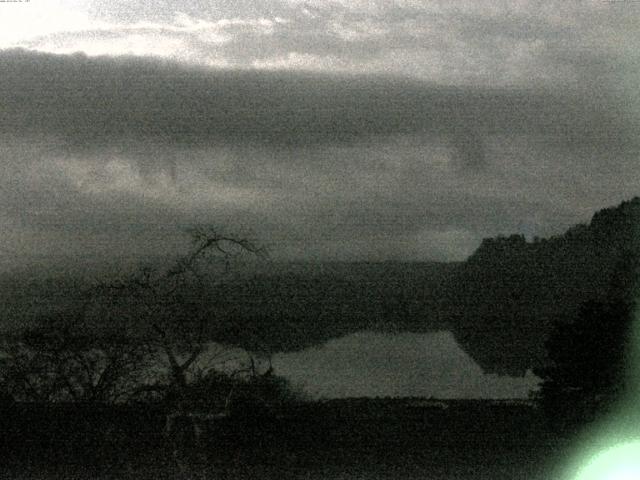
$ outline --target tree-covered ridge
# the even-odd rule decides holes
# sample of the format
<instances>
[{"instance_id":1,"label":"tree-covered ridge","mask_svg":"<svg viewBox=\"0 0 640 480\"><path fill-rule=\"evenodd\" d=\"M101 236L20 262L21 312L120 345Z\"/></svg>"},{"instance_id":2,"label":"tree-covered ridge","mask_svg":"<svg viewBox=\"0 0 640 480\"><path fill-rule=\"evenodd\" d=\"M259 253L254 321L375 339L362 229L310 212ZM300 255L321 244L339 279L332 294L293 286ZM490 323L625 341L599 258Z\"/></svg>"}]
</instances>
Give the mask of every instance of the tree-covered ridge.
<instances>
[{"instance_id":1,"label":"tree-covered ridge","mask_svg":"<svg viewBox=\"0 0 640 480\"><path fill-rule=\"evenodd\" d=\"M576 225L563 234L546 239L535 239L530 243L521 235L486 239L468 260L460 268L453 281L460 287L456 290L449 287L447 303L451 309L453 328L458 340L485 369L516 373L545 362L545 341L554 322L574 319L585 302L606 300L611 294L612 289L622 289L621 295L630 295L636 281L636 271L625 271L624 266L633 264L640 251L640 198L635 198L616 207L604 209L596 213L588 225Z\"/></svg>"}]
</instances>

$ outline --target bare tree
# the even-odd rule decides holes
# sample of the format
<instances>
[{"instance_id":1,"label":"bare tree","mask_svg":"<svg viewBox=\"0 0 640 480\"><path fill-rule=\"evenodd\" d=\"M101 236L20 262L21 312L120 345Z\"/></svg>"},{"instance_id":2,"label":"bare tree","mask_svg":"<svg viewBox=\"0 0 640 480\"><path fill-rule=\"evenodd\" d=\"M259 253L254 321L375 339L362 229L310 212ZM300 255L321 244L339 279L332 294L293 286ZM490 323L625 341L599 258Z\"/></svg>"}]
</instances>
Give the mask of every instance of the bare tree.
<instances>
[{"instance_id":1,"label":"bare tree","mask_svg":"<svg viewBox=\"0 0 640 480\"><path fill-rule=\"evenodd\" d=\"M220 286L229 279L233 261L246 254L259 257L265 256L266 252L249 240L221 234L211 227L199 227L191 230L192 246L188 253L177 258L167 266L144 266L128 277L117 281L98 285L96 291L102 300L92 316L99 321L94 327L100 330L108 318L108 330L116 329L128 337L148 347L151 354L164 361L170 378L170 387L178 402L182 402L189 382L189 375L196 368L199 361L224 361L228 351L222 349L217 356L208 351L210 343L225 336L226 326L220 313Z\"/></svg>"},{"instance_id":2,"label":"bare tree","mask_svg":"<svg viewBox=\"0 0 640 480\"><path fill-rule=\"evenodd\" d=\"M4 339L4 355L0 365L0 376L6 388L16 400L44 403L59 401L69 401L87 403L115 403L126 401L133 392L138 381L137 377L143 372L147 355L142 346L132 343L125 338L116 336L98 338L81 330L83 319L67 314L50 314L42 317L30 328Z\"/></svg>"}]
</instances>

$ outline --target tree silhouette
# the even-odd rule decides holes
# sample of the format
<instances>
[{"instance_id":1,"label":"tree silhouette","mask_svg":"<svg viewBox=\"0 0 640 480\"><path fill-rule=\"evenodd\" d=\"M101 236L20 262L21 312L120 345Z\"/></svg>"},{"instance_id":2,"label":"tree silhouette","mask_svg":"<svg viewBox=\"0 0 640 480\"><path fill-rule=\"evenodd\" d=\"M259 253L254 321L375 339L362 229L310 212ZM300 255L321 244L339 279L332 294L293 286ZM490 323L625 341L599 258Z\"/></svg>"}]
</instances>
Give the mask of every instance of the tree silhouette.
<instances>
[{"instance_id":1,"label":"tree silhouette","mask_svg":"<svg viewBox=\"0 0 640 480\"><path fill-rule=\"evenodd\" d=\"M200 360L216 361L228 354L224 348L212 356L210 346L212 342L224 340L227 331L234 326L227 323L219 307L224 301L221 288L231 273L232 261L244 253L262 257L265 251L248 240L222 234L210 227L200 227L191 231L192 247L186 254L164 265L141 267L132 275L124 279L98 285L99 298L94 306L92 331L106 328L107 335L117 331L141 345L145 345L157 361L165 362L169 378L166 384L176 402L181 402L188 388L189 374Z\"/></svg>"},{"instance_id":2,"label":"tree silhouette","mask_svg":"<svg viewBox=\"0 0 640 480\"><path fill-rule=\"evenodd\" d=\"M631 330L635 309L636 288L640 262L635 250L621 249L615 266L609 280L609 287L600 298L584 302L573 319L558 322L546 345L550 362L546 367L534 371L543 380L537 396L550 418L559 428L575 427L583 423L599 418L620 400L628 387L625 383L629 366L632 336Z\"/></svg>"},{"instance_id":3,"label":"tree silhouette","mask_svg":"<svg viewBox=\"0 0 640 480\"><path fill-rule=\"evenodd\" d=\"M74 315L50 313L37 319L35 324L9 339L5 339L5 355L0 361L0 377L8 393L17 400L43 403L64 402L115 404L128 400L137 387L141 373L146 367L146 350L118 335L96 337L83 331L82 314Z\"/></svg>"},{"instance_id":4,"label":"tree silhouette","mask_svg":"<svg viewBox=\"0 0 640 480\"><path fill-rule=\"evenodd\" d=\"M551 364L534 372L543 380L538 394L540 401L554 424L561 429L574 427L596 419L606 412L621 398L625 388L626 359L629 347L632 312L632 302L618 298L604 301L589 301L583 304L576 319L572 321L558 323L547 344Z\"/></svg>"}]
</instances>

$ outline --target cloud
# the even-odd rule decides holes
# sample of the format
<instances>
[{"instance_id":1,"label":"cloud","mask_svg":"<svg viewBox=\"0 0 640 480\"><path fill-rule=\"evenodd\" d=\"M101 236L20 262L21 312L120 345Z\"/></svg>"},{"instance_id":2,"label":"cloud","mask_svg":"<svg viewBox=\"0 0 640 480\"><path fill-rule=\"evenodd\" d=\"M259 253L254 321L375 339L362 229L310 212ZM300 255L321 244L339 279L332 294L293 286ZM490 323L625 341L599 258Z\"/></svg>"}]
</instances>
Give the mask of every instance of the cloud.
<instances>
[{"instance_id":1,"label":"cloud","mask_svg":"<svg viewBox=\"0 0 640 480\"><path fill-rule=\"evenodd\" d=\"M490 2L390 1L319 1L281 0L190 2L167 0L144 1L52 0L46 7L39 2L17 7L4 7L0 25L0 47L22 47L57 53L83 52L94 55L150 55L177 60L194 65L231 66L241 68L307 69L315 71L406 75L443 84L501 86L563 83L568 84L583 81L585 70L582 65L561 59L586 51L606 56L615 62L629 62L636 55L638 36L635 27L640 9L631 2L572 2L494 1Z\"/></svg>"},{"instance_id":2,"label":"cloud","mask_svg":"<svg viewBox=\"0 0 640 480\"><path fill-rule=\"evenodd\" d=\"M621 98L603 90L534 89L449 87L395 77L209 69L150 59L59 56L15 50L0 53L0 97L2 193L0 212L7 229L7 242L25 254L63 252L110 255L127 250L142 253L164 251L163 244L177 245L181 229L193 223L216 223L251 232L284 258L363 259L464 259L484 236L521 231L538 235L557 233L607 204L612 204L636 192L639 173L635 156L638 150L634 124Z\"/></svg>"},{"instance_id":3,"label":"cloud","mask_svg":"<svg viewBox=\"0 0 640 480\"><path fill-rule=\"evenodd\" d=\"M348 142L373 136L422 133L448 137L460 150L463 163L482 162L480 135L536 133L582 142L606 143L609 138L628 140L634 137L630 127L620 120L621 106L609 103L605 94L594 92L576 94L530 89L447 88L390 77L340 76L274 72L216 71L130 57L116 59L42 55L14 50L1 53L0 64L7 74L3 76L1 98L4 107L0 117L15 134L53 134L68 143L69 148L105 148L144 141L160 144L209 145L248 143L279 145L301 145Z\"/></svg>"}]
</instances>

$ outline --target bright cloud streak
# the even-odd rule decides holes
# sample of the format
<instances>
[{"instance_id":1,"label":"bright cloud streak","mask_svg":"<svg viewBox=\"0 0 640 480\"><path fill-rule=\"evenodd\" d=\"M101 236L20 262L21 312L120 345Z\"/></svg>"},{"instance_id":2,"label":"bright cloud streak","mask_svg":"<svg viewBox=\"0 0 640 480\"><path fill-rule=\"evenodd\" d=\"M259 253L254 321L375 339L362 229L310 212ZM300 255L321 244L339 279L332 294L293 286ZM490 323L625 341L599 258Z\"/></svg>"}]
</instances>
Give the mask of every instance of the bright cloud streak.
<instances>
[{"instance_id":1,"label":"bright cloud streak","mask_svg":"<svg viewBox=\"0 0 640 480\"><path fill-rule=\"evenodd\" d=\"M86 2L81 2L74 0L49 0L24 3L2 3L0 13L0 46L5 48L19 46L35 38L58 33L76 33L86 31L95 28L108 28L108 24L91 19L87 10Z\"/></svg>"},{"instance_id":2,"label":"bright cloud streak","mask_svg":"<svg viewBox=\"0 0 640 480\"><path fill-rule=\"evenodd\" d=\"M192 64L231 68L276 69L399 74L450 84L479 84L492 85L598 81L592 77L614 73L619 65L632 63L637 44L637 6L627 2L520 2L446 2L416 0L374 1L311 1L289 0L184 3L171 0L128 1L78 0L34 0L28 3L0 3L0 48L20 47L54 53L84 52L89 55L128 55L161 57ZM611 65L603 69L602 60Z\"/></svg>"}]
</instances>

